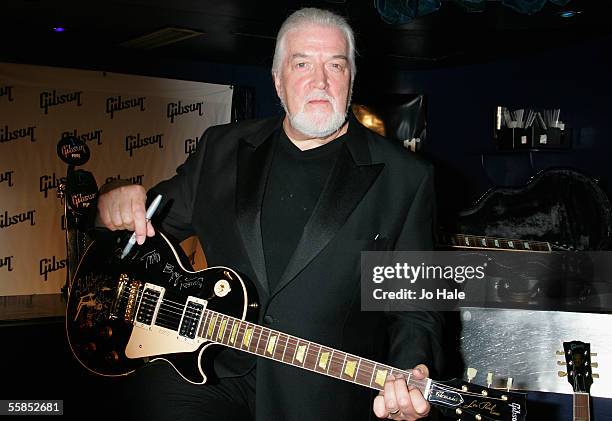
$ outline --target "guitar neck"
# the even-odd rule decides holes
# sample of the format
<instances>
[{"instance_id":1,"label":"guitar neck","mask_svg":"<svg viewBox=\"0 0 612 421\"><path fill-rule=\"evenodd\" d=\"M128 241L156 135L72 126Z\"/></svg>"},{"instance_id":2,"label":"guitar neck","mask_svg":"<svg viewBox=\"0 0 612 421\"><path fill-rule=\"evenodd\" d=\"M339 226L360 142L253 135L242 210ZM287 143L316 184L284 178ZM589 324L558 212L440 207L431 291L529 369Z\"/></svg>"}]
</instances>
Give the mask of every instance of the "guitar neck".
<instances>
[{"instance_id":1,"label":"guitar neck","mask_svg":"<svg viewBox=\"0 0 612 421\"><path fill-rule=\"evenodd\" d=\"M199 337L208 340L239 350L332 377L378 390L382 390L389 374L395 377L403 376L409 384L419 389L423 395L427 397L431 381L427 379L418 380L412 378L411 371L401 370L309 341L206 309L204 313L203 322L198 332Z\"/></svg>"},{"instance_id":2,"label":"guitar neck","mask_svg":"<svg viewBox=\"0 0 612 421\"><path fill-rule=\"evenodd\" d=\"M442 245L449 246L454 248L504 250L509 251L536 252L551 252L552 249L549 242L545 242L511 239L463 234L440 234L437 241Z\"/></svg>"},{"instance_id":3,"label":"guitar neck","mask_svg":"<svg viewBox=\"0 0 612 421\"><path fill-rule=\"evenodd\" d=\"M575 392L573 399L573 421L590 421L590 397L589 393Z\"/></svg>"}]
</instances>

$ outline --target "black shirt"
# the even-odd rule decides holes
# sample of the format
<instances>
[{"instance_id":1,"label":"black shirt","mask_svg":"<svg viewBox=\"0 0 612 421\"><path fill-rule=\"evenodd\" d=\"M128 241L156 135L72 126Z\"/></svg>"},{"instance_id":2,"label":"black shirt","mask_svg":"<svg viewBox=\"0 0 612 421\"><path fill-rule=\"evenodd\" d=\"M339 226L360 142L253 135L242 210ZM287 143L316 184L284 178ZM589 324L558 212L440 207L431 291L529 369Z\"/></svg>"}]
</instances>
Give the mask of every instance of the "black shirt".
<instances>
[{"instance_id":1,"label":"black shirt","mask_svg":"<svg viewBox=\"0 0 612 421\"><path fill-rule=\"evenodd\" d=\"M343 142L343 135L324 145L311 149L302 151L289 140L284 130L273 137L276 143L262 206L262 233L264 253L270 291L274 290L300 239L305 225L312 213L331 171Z\"/></svg>"}]
</instances>

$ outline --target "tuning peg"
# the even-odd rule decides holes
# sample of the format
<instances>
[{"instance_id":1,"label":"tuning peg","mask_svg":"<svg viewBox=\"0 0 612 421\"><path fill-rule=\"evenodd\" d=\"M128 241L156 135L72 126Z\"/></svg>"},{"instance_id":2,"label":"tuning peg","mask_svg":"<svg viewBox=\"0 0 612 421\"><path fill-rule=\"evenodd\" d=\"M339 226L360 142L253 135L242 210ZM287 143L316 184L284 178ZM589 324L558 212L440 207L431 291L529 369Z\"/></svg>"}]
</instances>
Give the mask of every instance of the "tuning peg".
<instances>
[{"instance_id":1,"label":"tuning peg","mask_svg":"<svg viewBox=\"0 0 612 421\"><path fill-rule=\"evenodd\" d=\"M512 377L508 377L507 382L507 389L509 392L512 387L513 382L513 378Z\"/></svg>"},{"instance_id":2,"label":"tuning peg","mask_svg":"<svg viewBox=\"0 0 612 421\"><path fill-rule=\"evenodd\" d=\"M590 354L592 357L597 356L597 353L593 352L590 353Z\"/></svg>"},{"instance_id":3,"label":"tuning peg","mask_svg":"<svg viewBox=\"0 0 612 421\"><path fill-rule=\"evenodd\" d=\"M598 367L598 363L597 362L593 363L592 361L591 366L591 367L596 368Z\"/></svg>"},{"instance_id":4,"label":"tuning peg","mask_svg":"<svg viewBox=\"0 0 612 421\"><path fill-rule=\"evenodd\" d=\"M566 364L566 362L562 361L557 361L558 366L559 365L563 365L562 366ZM571 364L571 360L569 363Z\"/></svg>"},{"instance_id":5,"label":"tuning peg","mask_svg":"<svg viewBox=\"0 0 612 421\"><path fill-rule=\"evenodd\" d=\"M493 377L494 373L491 371L490 370L487 374L487 387L490 388L493 382Z\"/></svg>"},{"instance_id":6,"label":"tuning peg","mask_svg":"<svg viewBox=\"0 0 612 421\"><path fill-rule=\"evenodd\" d=\"M592 378L599 378L599 374L595 373L593 373L592 376Z\"/></svg>"},{"instance_id":7,"label":"tuning peg","mask_svg":"<svg viewBox=\"0 0 612 421\"><path fill-rule=\"evenodd\" d=\"M566 354L562 351L557 350L556 353L556 355L563 355Z\"/></svg>"},{"instance_id":8,"label":"tuning peg","mask_svg":"<svg viewBox=\"0 0 612 421\"><path fill-rule=\"evenodd\" d=\"M567 373L563 371L558 371L558 375L559 377L563 377L567 376Z\"/></svg>"},{"instance_id":9,"label":"tuning peg","mask_svg":"<svg viewBox=\"0 0 612 421\"><path fill-rule=\"evenodd\" d=\"M477 369L469 367L468 369L467 367L467 377L469 384L475 378L477 373Z\"/></svg>"}]
</instances>

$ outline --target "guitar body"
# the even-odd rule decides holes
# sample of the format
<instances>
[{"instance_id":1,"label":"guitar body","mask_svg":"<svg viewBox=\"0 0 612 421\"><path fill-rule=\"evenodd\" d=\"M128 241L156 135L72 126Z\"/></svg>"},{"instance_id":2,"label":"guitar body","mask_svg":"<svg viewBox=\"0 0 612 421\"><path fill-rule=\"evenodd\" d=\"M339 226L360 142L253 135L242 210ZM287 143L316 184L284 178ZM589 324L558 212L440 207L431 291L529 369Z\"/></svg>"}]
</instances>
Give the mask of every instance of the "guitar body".
<instances>
[{"instance_id":1,"label":"guitar body","mask_svg":"<svg viewBox=\"0 0 612 421\"><path fill-rule=\"evenodd\" d=\"M188 381L200 384L206 382L205 365L211 359L206 357L215 352L208 347L214 342L201 340L195 331L197 322L183 315L210 309L243 320L257 320L257 295L254 287L229 268L214 267L193 273L187 258L180 248L175 248L161 231L144 242L143 246L135 246L124 259L120 259L121 252L131 233L119 232L105 234L91 243L78 266L69 292L66 317L66 328L69 344L78 361L90 371L107 376L117 376L129 374L147 362L162 359L166 360ZM164 310L155 305L146 309L147 297L155 297L161 293L166 304Z\"/></svg>"}]
</instances>

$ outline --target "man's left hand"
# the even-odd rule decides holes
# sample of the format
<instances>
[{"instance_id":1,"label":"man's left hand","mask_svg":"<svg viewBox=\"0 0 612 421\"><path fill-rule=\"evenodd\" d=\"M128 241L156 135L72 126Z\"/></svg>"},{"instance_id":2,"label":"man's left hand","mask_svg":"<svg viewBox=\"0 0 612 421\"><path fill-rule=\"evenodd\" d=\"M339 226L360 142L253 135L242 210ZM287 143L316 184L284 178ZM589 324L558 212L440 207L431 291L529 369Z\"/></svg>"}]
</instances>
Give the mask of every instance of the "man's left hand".
<instances>
[{"instance_id":1,"label":"man's left hand","mask_svg":"<svg viewBox=\"0 0 612 421\"><path fill-rule=\"evenodd\" d=\"M413 386L407 386L406 379L402 377L395 378L391 375L387 377L384 388L375 399L373 405L374 412L378 418L386 418L396 420L402 420L413 421L427 416L430 410L430 405L424 398L419 389ZM427 366L420 364L413 369L412 374L412 379L422 379L428 377L429 372Z\"/></svg>"}]
</instances>

